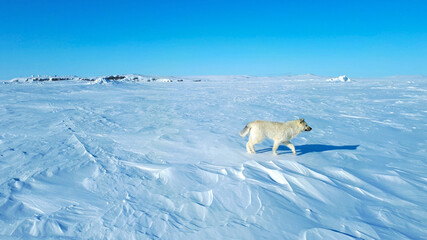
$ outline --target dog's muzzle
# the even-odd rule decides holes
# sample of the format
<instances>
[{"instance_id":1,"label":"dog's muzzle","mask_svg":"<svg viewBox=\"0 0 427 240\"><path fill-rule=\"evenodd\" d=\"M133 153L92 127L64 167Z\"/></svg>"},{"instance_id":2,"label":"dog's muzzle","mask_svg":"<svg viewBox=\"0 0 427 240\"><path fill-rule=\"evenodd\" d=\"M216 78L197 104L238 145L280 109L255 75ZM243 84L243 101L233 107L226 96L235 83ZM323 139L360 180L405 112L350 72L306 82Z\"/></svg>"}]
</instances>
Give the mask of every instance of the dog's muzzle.
<instances>
[{"instance_id":1,"label":"dog's muzzle","mask_svg":"<svg viewBox=\"0 0 427 240\"><path fill-rule=\"evenodd\" d=\"M307 126L308 127L304 130L307 131L311 131L313 129L311 127Z\"/></svg>"}]
</instances>

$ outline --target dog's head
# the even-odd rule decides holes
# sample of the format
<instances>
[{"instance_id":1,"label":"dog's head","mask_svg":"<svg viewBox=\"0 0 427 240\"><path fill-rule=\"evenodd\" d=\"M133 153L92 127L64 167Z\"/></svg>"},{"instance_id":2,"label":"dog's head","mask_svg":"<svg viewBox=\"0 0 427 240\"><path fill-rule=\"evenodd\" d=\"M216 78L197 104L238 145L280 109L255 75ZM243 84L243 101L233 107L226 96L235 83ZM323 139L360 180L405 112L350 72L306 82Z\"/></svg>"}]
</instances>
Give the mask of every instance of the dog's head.
<instances>
[{"instance_id":1,"label":"dog's head","mask_svg":"<svg viewBox=\"0 0 427 240\"><path fill-rule=\"evenodd\" d=\"M299 119L299 122L302 126L305 132L306 131L310 131L313 129L309 126L308 126L304 119Z\"/></svg>"}]
</instances>

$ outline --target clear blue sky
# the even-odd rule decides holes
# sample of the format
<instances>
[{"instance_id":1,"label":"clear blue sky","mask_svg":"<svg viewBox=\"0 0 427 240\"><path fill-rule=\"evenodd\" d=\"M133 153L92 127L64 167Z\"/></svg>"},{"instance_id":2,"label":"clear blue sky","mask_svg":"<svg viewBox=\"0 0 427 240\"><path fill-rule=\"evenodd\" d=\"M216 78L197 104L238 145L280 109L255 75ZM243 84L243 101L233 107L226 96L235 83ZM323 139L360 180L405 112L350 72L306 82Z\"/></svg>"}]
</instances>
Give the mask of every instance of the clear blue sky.
<instances>
[{"instance_id":1,"label":"clear blue sky","mask_svg":"<svg viewBox=\"0 0 427 240\"><path fill-rule=\"evenodd\" d=\"M0 80L35 74L46 75L64 75L95 76L107 74L135 73L165 75L236 74L263 75L282 75L310 73L329 76L345 74L351 77L427 74L427 0L349 1L312 1L308 0L278 1L241 1L203 0L193 1L135 0L109 1L51 0L0 0Z\"/></svg>"}]
</instances>

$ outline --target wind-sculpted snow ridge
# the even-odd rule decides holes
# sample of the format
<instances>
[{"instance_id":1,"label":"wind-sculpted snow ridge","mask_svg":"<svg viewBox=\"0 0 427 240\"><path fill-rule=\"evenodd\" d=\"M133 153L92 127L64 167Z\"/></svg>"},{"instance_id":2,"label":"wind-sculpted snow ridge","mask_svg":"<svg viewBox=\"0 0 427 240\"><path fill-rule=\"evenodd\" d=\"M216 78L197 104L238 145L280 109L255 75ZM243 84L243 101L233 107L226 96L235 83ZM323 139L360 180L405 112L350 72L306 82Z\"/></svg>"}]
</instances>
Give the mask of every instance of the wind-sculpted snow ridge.
<instances>
[{"instance_id":1,"label":"wind-sculpted snow ridge","mask_svg":"<svg viewBox=\"0 0 427 240\"><path fill-rule=\"evenodd\" d=\"M89 84L85 81L47 81L42 84L3 84L0 89L0 238L13 239L235 239L425 239L427 216L426 140L427 130L427 78L415 77L359 80L346 84L333 84L322 77L303 75L291 77L211 76L182 77L187 81L177 84L135 84L128 80L120 84ZM297 156L284 146L279 147L277 157L271 153L272 141L266 141L255 146L257 155L246 154L245 146L247 139L237 135L248 122L258 119L277 121L286 121L303 117L314 130L302 133L293 140Z\"/></svg>"}]
</instances>

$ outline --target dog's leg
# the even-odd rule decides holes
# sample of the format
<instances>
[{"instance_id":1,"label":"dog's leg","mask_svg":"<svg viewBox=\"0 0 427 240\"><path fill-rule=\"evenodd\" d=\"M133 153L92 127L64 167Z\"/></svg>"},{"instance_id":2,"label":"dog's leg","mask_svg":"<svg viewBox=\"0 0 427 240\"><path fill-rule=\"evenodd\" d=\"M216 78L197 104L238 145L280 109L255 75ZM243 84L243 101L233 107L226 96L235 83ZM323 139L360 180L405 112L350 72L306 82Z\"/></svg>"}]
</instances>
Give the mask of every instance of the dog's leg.
<instances>
[{"instance_id":1,"label":"dog's leg","mask_svg":"<svg viewBox=\"0 0 427 240\"><path fill-rule=\"evenodd\" d=\"M255 154L256 152L254 148L254 145L263 141L264 139L265 138L255 135L251 135L249 139L249 140L248 144L252 154Z\"/></svg>"},{"instance_id":2,"label":"dog's leg","mask_svg":"<svg viewBox=\"0 0 427 240\"><path fill-rule=\"evenodd\" d=\"M286 141L282 143L289 148L293 153L295 156L296 154L296 153L294 145L288 141Z\"/></svg>"},{"instance_id":3,"label":"dog's leg","mask_svg":"<svg viewBox=\"0 0 427 240\"><path fill-rule=\"evenodd\" d=\"M252 141L249 140L246 145L246 148L247 152L252 154L253 153L251 147L250 142Z\"/></svg>"},{"instance_id":4,"label":"dog's leg","mask_svg":"<svg viewBox=\"0 0 427 240\"><path fill-rule=\"evenodd\" d=\"M254 154L256 153L254 147L254 145L257 143L251 139L250 139L248 143L248 145L250 152L248 153Z\"/></svg>"},{"instance_id":5,"label":"dog's leg","mask_svg":"<svg viewBox=\"0 0 427 240\"><path fill-rule=\"evenodd\" d=\"M277 150L280 144L280 141L274 141L273 149L271 150L273 150L273 154L275 155L279 155L277 153Z\"/></svg>"}]
</instances>

